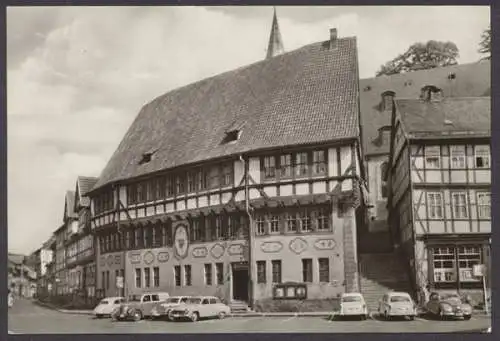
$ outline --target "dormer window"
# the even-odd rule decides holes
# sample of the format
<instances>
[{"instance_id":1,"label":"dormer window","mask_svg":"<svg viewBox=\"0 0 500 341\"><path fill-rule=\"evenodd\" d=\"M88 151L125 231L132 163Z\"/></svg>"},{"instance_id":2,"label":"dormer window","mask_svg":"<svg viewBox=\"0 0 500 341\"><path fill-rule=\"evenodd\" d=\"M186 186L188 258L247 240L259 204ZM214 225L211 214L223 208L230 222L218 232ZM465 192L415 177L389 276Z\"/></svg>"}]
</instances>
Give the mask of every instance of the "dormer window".
<instances>
[{"instance_id":1,"label":"dormer window","mask_svg":"<svg viewBox=\"0 0 500 341\"><path fill-rule=\"evenodd\" d=\"M232 124L226 129L224 138L222 142L224 144L235 142L239 140L241 136L243 127L244 127L245 123L245 122L235 122Z\"/></svg>"},{"instance_id":2,"label":"dormer window","mask_svg":"<svg viewBox=\"0 0 500 341\"><path fill-rule=\"evenodd\" d=\"M149 152L147 152L142 154L142 157L140 161L139 160L139 165L145 164L151 162L152 159L157 150Z\"/></svg>"}]
</instances>

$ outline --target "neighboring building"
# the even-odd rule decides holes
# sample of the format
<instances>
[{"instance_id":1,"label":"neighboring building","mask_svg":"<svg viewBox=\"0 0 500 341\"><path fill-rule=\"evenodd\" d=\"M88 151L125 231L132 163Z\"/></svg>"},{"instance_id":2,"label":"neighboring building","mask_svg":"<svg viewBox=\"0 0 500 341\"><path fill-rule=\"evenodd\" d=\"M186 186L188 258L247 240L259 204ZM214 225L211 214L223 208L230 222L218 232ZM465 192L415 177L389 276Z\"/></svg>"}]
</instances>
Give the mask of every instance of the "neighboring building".
<instances>
[{"instance_id":1,"label":"neighboring building","mask_svg":"<svg viewBox=\"0 0 500 341\"><path fill-rule=\"evenodd\" d=\"M334 299L341 293L359 290L357 259L357 225L364 224L363 201L359 192L363 177L359 125L357 48L355 38L337 38L336 30L331 30L329 40L317 43L174 90L145 105L108 163L91 193L92 225L99 241L97 284L108 295L117 295L116 277L125 276L125 294L135 294L147 291L166 291L172 294L217 295L227 301L240 300L266 307L280 304L283 298L314 300Z\"/></svg>"},{"instance_id":2,"label":"neighboring building","mask_svg":"<svg viewBox=\"0 0 500 341\"><path fill-rule=\"evenodd\" d=\"M388 92L385 102L392 106L388 109L393 113L391 129L391 147L388 178L389 188L390 225L396 240L400 243L410 271L415 290L429 284L432 290L452 290L464 293L482 293L482 279L473 275L473 267L477 264L484 264L490 270L491 206L491 156L490 151L491 97L473 97L455 98L445 97L437 86L427 86L422 89L422 98L400 99L392 100L394 93ZM480 294L476 299L482 301Z\"/></svg>"},{"instance_id":3,"label":"neighboring building","mask_svg":"<svg viewBox=\"0 0 500 341\"><path fill-rule=\"evenodd\" d=\"M29 256L27 261L27 265L31 267L35 271L37 280L37 286L36 291L39 296L47 292L47 285L45 276L46 274L47 266L52 260L52 252L45 244L42 247L38 249Z\"/></svg>"},{"instance_id":4,"label":"neighboring building","mask_svg":"<svg viewBox=\"0 0 500 341\"><path fill-rule=\"evenodd\" d=\"M79 239L78 220L78 214L75 210L75 191L67 191L66 195L65 210L63 221L63 223L66 229L66 238L64 243L66 250L65 265L66 263L65 269L67 272L67 293L75 293L81 288L82 267L77 265L77 259Z\"/></svg>"},{"instance_id":5,"label":"neighboring building","mask_svg":"<svg viewBox=\"0 0 500 341\"><path fill-rule=\"evenodd\" d=\"M8 253L8 287L15 296L22 297L33 297L36 291L36 273L31 267L27 266L28 257L18 254Z\"/></svg>"},{"instance_id":6,"label":"neighboring building","mask_svg":"<svg viewBox=\"0 0 500 341\"><path fill-rule=\"evenodd\" d=\"M68 293L67 284L67 276L68 278L66 267L66 249L65 245L66 235L66 226L62 224L54 233L56 240L55 260L54 271L54 279L55 291L56 295L63 295Z\"/></svg>"},{"instance_id":7,"label":"neighboring building","mask_svg":"<svg viewBox=\"0 0 500 341\"><path fill-rule=\"evenodd\" d=\"M365 227L361 227L359 235L363 237L360 241L360 246L368 250L376 248L386 249L393 244L388 237L387 207L388 190L384 177L389 157L390 124L391 112L385 109L382 94L387 91L394 91L399 98L419 98L423 86L434 85L442 89L443 96L447 98L460 97L474 97L489 96L491 85L491 61L484 60L476 63L465 64L397 74L389 76L382 76L360 80L360 98L363 148L369 193L370 203L370 223Z\"/></svg>"}]
</instances>

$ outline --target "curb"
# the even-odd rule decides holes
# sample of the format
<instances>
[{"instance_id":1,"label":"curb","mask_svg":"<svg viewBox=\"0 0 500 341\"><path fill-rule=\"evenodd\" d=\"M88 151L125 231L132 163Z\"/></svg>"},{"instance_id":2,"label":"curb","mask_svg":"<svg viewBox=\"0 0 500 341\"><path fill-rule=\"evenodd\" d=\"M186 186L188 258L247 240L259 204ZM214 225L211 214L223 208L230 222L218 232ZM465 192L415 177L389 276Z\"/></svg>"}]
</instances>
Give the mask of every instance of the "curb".
<instances>
[{"instance_id":1,"label":"curb","mask_svg":"<svg viewBox=\"0 0 500 341\"><path fill-rule=\"evenodd\" d=\"M40 306L57 311L63 313L67 314L84 315L93 315L93 312L89 310L88 311L82 310L73 310L61 309L46 303L38 301L34 301L34 303Z\"/></svg>"},{"instance_id":2,"label":"curb","mask_svg":"<svg viewBox=\"0 0 500 341\"><path fill-rule=\"evenodd\" d=\"M328 317L332 315L332 313L328 312L305 312L301 313L287 312L277 312L279 313L274 312L264 313L250 312L248 313L233 313L228 316L233 317Z\"/></svg>"}]
</instances>

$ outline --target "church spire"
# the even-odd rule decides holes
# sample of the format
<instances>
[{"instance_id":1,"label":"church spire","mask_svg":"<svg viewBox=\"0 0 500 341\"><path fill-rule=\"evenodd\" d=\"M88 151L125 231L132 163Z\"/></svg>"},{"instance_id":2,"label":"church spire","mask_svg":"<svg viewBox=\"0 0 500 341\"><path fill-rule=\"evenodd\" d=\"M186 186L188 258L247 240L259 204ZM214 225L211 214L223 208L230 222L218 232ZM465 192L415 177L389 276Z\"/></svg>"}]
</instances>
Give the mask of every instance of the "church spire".
<instances>
[{"instance_id":1,"label":"church spire","mask_svg":"<svg viewBox=\"0 0 500 341\"><path fill-rule=\"evenodd\" d=\"M275 6L274 8L274 12L271 30L268 47L267 52L266 59L269 59L281 54L284 53L284 49L280 31L279 28Z\"/></svg>"}]
</instances>

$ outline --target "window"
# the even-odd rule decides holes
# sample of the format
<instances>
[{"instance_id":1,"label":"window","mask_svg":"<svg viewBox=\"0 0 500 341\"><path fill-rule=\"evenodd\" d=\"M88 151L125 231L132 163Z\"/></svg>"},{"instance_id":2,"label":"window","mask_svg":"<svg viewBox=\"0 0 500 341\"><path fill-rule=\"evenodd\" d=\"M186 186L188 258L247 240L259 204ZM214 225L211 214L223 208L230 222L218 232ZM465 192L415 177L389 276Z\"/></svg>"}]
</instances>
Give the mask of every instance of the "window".
<instances>
[{"instance_id":1,"label":"window","mask_svg":"<svg viewBox=\"0 0 500 341\"><path fill-rule=\"evenodd\" d=\"M257 261L257 283L266 283L266 261Z\"/></svg>"},{"instance_id":2,"label":"window","mask_svg":"<svg viewBox=\"0 0 500 341\"><path fill-rule=\"evenodd\" d=\"M270 232L273 233L278 233L280 232L279 225L279 216L275 215L271 216L270 217Z\"/></svg>"},{"instance_id":3,"label":"window","mask_svg":"<svg viewBox=\"0 0 500 341\"><path fill-rule=\"evenodd\" d=\"M174 272L175 282L175 286L180 287L181 285L181 267L179 265L175 265L177 266L174 266Z\"/></svg>"},{"instance_id":4,"label":"window","mask_svg":"<svg viewBox=\"0 0 500 341\"><path fill-rule=\"evenodd\" d=\"M144 295L142 301L145 302L150 302L151 300L151 296L149 295Z\"/></svg>"},{"instance_id":5,"label":"window","mask_svg":"<svg viewBox=\"0 0 500 341\"><path fill-rule=\"evenodd\" d=\"M460 281L463 282L475 282L481 279L473 277L473 266L476 265L481 264L481 246L464 245L457 248Z\"/></svg>"},{"instance_id":6,"label":"window","mask_svg":"<svg viewBox=\"0 0 500 341\"><path fill-rule=\"evenodd\" d=\"M145 193L146 195L146 188L145 184L141 182L137 184L137 201L138 203L142 203L144 202L146 198Z\"/></svg>"},{"instance_id":7,"label":"window","mask_svg":"<svg viewBox=\"0 0 500 341\"><path fill-rule=\"evenodd\" d=\"M287 214L286 217L287 231L290 232L297 232L297 220L295 214Z\"/></svg>"},{"instance_id":8,"label":"window","mask_svg":"<svg viewBox=\"0 0 500 341\"><path fill-rule=\"evenodd\" d=\"M165 178L161 177L163 178L158 178L156 182L156 198L159 199L164 199L165 197L165 191L166 187Z\"/></svg>"},{"instance_id":9,"label":"window","mask_svg":"<svg viewBox=\"0 0 500 341\"><path fill-rule=\"evenodd\" d=\"M188 192L192 193L197 191L196 175L197 174L193 172L189 172L188 175L187 180L188 178Z\"/></svg>"},{"instance_id":10,"label":"window","mask_svg":"<svg viewBox=\"0 0 500 341\"><path fill-rule=\"evenodd\" d=\"M218 216L216 217L215 218L215 239L217 240L221 240L222 238L222 216Z\"/></svg>"},{"instance_id":11,"label":"window","mask_svg":"<svg viewBox=\"0 0 500 341\"><path fill-rule=\"evenodd\" d=\"M436 169L440 168L440 147L438 146L428 146L426 147L425 148L425 164L426 168L432 169Z\"/></svg>"},{"instance_id":12,"label":"window","mask_svg":"<svg viewBox=\"0 0 500 341\"><path fill-rule=\"evenodd\" d=\"M160 278L159 267L154 267L153 270L153 286L155 287L159 287L160 282Z\"/></svg>"},{"instance_id":13,"label":"window","mask_svg":"<svg viewBox=\"0 0 500 341\"><path fill-rule=\"evenodd\" d=\"M106 271L106 289L109 289L110 287L110 271Z\"/></svg>"},{"instance_id":14,"label":"window","mask_svg":"<svg viewBox=\"0 0 500 341\"><path fill-rule=\"evenodd\" d=\"M477 194L478 216L481 219L490 219L491 217L491 193L487 192L479 192Z\"/></svg>"},{"instance_id":15,"label":"window","mask_svg":"<svg viewBox=\"0 0 500 341\"><path fill-rule=\"evenodd\" d=\"M465 163L465 146L450 146L450 154L451 168L456 168L461 169L466 168Z\"/></svg>"},{"instance_id":16,"label":"window","mask_svg":"<svg viewBox=\"0 0 500 341\"><path fill-rule=\"evenodd\" d=\"M383 198L387 198L388 195L387 190L387 178L388 166L388 162L383 162L380 167L381 183L381 197Z\"/></svg>"},{"instance_id":17,"label":"window","mask_svg":"<svg viewBox=\"0 0 500 341\"><path fill-rule=\"evenodd\" d=\"M452 193L453 207L453 212L454 218L459 219L464 219L468 218L467 201L466 193L462 192Z\"/></svg>"},{"instance_id":18,"label":"window","mask_svg":"<svg viewBox=\"0 0 500 341\"><path fill-rule=\"evenodd\" d=\"M156 190L157 182L155 178L154 180L147 181L147 202L156 200Z\"/></svg>"},{"instance_id":19,"label":"window","mask_svg":"<svg viewBox=\"0 0 500 341\"><path fill-rule=\"evenodd\" d=\"M193 219L191 223L191 234L190 232L191 241L195 242L196 241L200 241L201 232L200 231L200 219Z\"/></svg>"},{"instance_id":20,"label":"window","mask_svg":"<svg viewBox=\"0 0 500 341\"><path fill-rule=\"evenodd\" d=\"M160 301L159 295L157 294L153 294L152 293L151 298L153 302L157 302Z\"/></svg>"},{"instance_id":21,"label":"window","mask_svg":"<svg viewBox=\"0 0 500 341\"><path fill-rule=\"evenodd\" d=\"M204 264L205 278L205 284L208 286L212 285L212 264Z\"/></svg>"},{"instance_id":22,"label":"window","mask_svg":"<svg viewBox=\"0 0 500 341\"><path fill-rule=\"evenodd\" d=\"M432 249L433 258L434 274L434 281L438 283L447 282L456 282L455 259L455 249L452 247L437 247Z\"/></svg>"},{"instance_id":23,"label":"window","mask_svg":"<svg viewBox=\"0 0 500 341\"><path fill-rule=\"evenodd\" d=\"M313 278L312 263L312 259L302 259L302 268L303 278L303 282L307 282L311 283Z\"/></svg>"},{"instance_id":24,"label":"window","mask_svg":"<svg viewBox=\"0 0 500 341\"><path fill-rule=\"evenodd\" d=\"M258 216L256 220L256 234L259 235L264 235L265 233L265 220L263 216Z\"/></svg>"},{"instance_id":25,"label":"window","mask_svg":"<svg viewBox=\"0 0 500 341\"><path fill-rule=\"evenodd\" d=\"M322 175L326 173L326 166L325 153L322 149L321 151L314 151L313 154L313 175Z\"/></svg>"},{"instance_id":26,"label":"window","mask_svg":"<svg viewBox=\"0 0 500 341\"><path fill-rule=\"evenodd\" d=\"M291 154L284 154L286 155L281 155L280 160L280 176L283 178L291 177L292 175L292 161Z\"/></svg>"},{"instance_id":27,"label":"window","mask_svg":"<svg viewBox=\"0 0 500 341\"><path fill-rule=\"evenodd\" d=\"M105 271L102 271L101 276L101 285L104 290L106 288L105 275Z\"/></svg>"},{"instance_id":28,"label":"window","mask_svg":"<svg viewBox=\"0 0 500 341\"><path fill-rule=\"evenodd\" d=\"M162 246L166 246L168 244L169 240L168 235L169 237L169 231L171 231L170 226L165 223L161 228L162 234Z\"/></svg>"},{"instance_id":29,"label":"window","mask_svg":"<svg viewBox=\"0 0 500 341\"><path fill-rule=\"evenodd\" d=\"M490 150L489 146L485 145L483 146L475 146L475 164L476 168L490 168Z\"/></svg>"},{"instance_id":30,"label":"window","mask_svg":"<svg viewBox=\"0 0 500 341\"><path fill-rule=\"evenodd\" d=\"M216 263L216 270L217 284L219 285L223 285L224 283L224 276L223 267L223 263Z\"/></svg>"},{"instance_id":31,"label":"window","mask_svg":"<svg viewBox=\"0 0 500 341\"><path fill-rule=\"evenodd\" d=\"M301 153L297 153L296 156L296 175L299 177L303 177L308 175L308 168L307 153L303 152Z\"/></svg>"},{"instance_id":32,"label":"window","mask_svg":"<svg viewBox=\"0 0 500 341\"><path fill-rule=\"evenodd\" d=\"M136 288L141 288L142 286L142 273L140 268L136 268L135 271L135 276Z\"/></svg>"},{"instance_id":33,"label":"window","mask_svg":"<svg viewBox=\"0 0 500 341\"><path fill-rule=\"evenodd\" d=\"M276 174L276 170L275 157L273 156L268 156L264 157L264 177L267 179L271 178L275 178Z\"/></svg>"},{"instance_id":34,"label":"window","mask_svg":"<svg viewBox=\"0 0 500 341\"><path fill-rule=\"evenodd\" d=\"M438 192L434 192L436 193L427 193L428 202L429 218L432 219L442 219L443 217L443 209L442 194Z\"/></svg>"},{"instance_id":35,"label":"window","mask_svg":"<svg viewBox=\"0 0 500 341\"><path fill-rule=\"evenodd\" d=\"M217 304L218 302L217 303L217 299L214 298L210 298L210 304Z\"/></svg>"},{"instance_id":36,"label":"window","mask_svg":"<svg viewBox=\"0 0 500 341\"><path fill-rule=\"evenodd\" d=\"M137 203L137 185L135 184L131 184L127 186L127 201L128 205L132 205Z\"/></svg>"},{"instance_id":37,"label":"window","mask_svg":"<svg viewBox=\"0 0 500 341\"><path fill-rule=\"evenodd\" d=\"M169 197L173 196L175 191L174 190L174 185L173 178L172 176L168 176L166 179L166 196Z\"/></svg>"},{"instance_id":38,"label":"window","mask_svg":"<svg viewBox=\"0 0 500 341\"><path fill-rule=\"evenodd\" d=\"M117 279L119 276L119 270L115 270L115 287L117 283Z\"/></svg>"},{"instance_id":39,"label":"window","mask_svg":"<svg viewBox=\"0 0 500 341\"><path fill-rule=\"evenodd\" d=\"M149 288L151 283L150 280L151 280L150 273L150 268L144 268L144 274L145 284L145 288Z\"/></svg>"},{"instance_id":40,"label":"window","mask_svg":"<svg viewBox=\"0 0 500 341\"><path fill-rule=\"evenodd\" d=\"M327 258L320 258L318 259L319 275L319 281L322 282L328 282L330 281L329 276L329 259Z\"/></svg>"},{"instance_id":41,"label":"window","mask_svg":"<svg viewBox=\"0 0 500 341\"><path fill-rule=\"evenodd\" d=\"M177 175L176 178L176 192L177 194L181 194L185 193L185 175Z\"/></svg>"},{"instance_id":42,"label":"window","mask_svg":"<svg viewBox=\"0 0 500 341\"><path fill-rule=\"evenodd\" d=\"M138 248L142 248L143 241L142 237L143 239L142 231L141 227L136 227L134 231L135 235L135 247Z\"/></svg>"},{"instance_id":43,"label":"window","mask_svg":"<svg viewBox=\"0 0 500 341\"><path fill-rule=\"evenodd\" d=\"M147 226L143 228L144 239L144 243L146 248L152 248L153 244L153 227L151 226Z\"/></svg>"},{"instance_id":44,"label":"window","mask_svg":"<svg viewBox=\"0 0 500 341\"><path fill-rule=\"evenodd\" d=\"M322 208L318 210L316 219L317 225L317 230L320 231L325 231L329 230L329 220L328 213L327 209L323 208Z\"/></svg>"},{"instance_id":45,"label":"window","mask_svg":"<svg viewBox=\"0 0 500 341\"><path fill-rule=\"evenodd\" d=\"M209 179L210 188L218 188L220 185L219 170L219 166L214 166L210 168Z\"/></svg>"},{"instance_id":46,"label":"window","mask_svg":"<svg viewBox=\"0 0 500 341\"><path fill-rule=\"evenodd\" d=\"M312 230L311 226L311 222L309 214L307 211L305 211L300 213L300 224L301 232L311 232Z\"/></svg>"},{"instance_id":47,"label":"window","mask_svg":"<svg viewBox=\"0 0 500 341\"><path fill-rule=\"evenodd\" d=\"M222 170L221 182L223 187L229 186L233 184L232 167L233 166L232 163L228 163L223 165Z\"/></svg>"},{"instance_id":48,"label":"window","mask_svg":"<svg viewBox=\"0 0 500 341\"><path fill-rule=\"evenodd\" d=\"M184 269L185 283L186 286L191 286L192 284L191 269L191 265L184 265Z\"/></svg>"},{"instance_id":49,"label":"window","mask_svg":"<svg viewBox=\"0 0 500 341\"><path fill-rule=\"evenodd\" d=\"M153 247L161 247L162 243L162 233L161 226L160 224L156 224L153 228Z\"/></svg>"},{"instance_id":50,"label":"window","mask_svg":"<svg viewBox=\"0 0 500 341\"><path fill-rule=\"evenodd\" d=\"M199 169L197 173L197 178L198 186L199 190L206 190L207 188L207 180L208 176L205 170L203 169Z\"/></svg>"},{"instance_id":51,"label":"window","mask_svg":"<svg viewBox=\"0 0 500 341\"><path fill-rule=\"evenodd\" d=\"M281 260L272 260L272 282L275 283L281 283L282 280L281 275L282 270L281 269Z\"/></svg>"}]
</instances>

